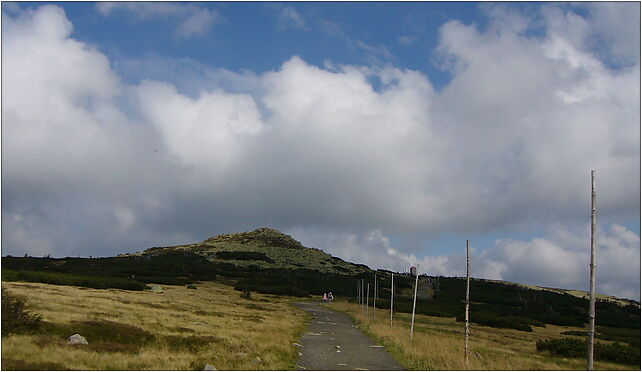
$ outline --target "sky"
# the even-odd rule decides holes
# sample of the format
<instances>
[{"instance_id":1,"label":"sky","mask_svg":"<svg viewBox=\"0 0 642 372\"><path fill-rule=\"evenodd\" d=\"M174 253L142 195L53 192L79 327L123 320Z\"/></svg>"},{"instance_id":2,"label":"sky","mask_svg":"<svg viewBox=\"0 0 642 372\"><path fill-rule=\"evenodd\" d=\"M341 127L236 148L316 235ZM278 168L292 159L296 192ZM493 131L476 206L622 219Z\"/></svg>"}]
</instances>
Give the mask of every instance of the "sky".
<instances>
[{"instance_id":1,"label":"sky","mask_svg":"<svg viewBox=\"0 0 642 372\"><path fill-rule=\"evenodd\" d=\"M413 264L429 275L464 276L466 239L472 241L472 276L559 288L588 289L590 250L590 171L595 169L598 212L597 292L640 300L640 3L447 3L298 3L178 3L2 2L2 255L109 256L153 247L198 242L215 235L271 227L291 235L305 245L369 267L403 271Z\"/></svg>"}]
</instances>

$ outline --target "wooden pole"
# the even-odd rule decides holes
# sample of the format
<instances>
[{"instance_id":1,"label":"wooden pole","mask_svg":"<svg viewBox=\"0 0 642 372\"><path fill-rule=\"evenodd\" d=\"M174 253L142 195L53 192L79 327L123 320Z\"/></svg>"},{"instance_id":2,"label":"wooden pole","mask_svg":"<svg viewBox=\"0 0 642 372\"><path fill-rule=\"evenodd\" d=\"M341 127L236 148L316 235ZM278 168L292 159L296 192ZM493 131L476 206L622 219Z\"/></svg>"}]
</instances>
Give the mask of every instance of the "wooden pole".
<instances>
[{"instance_id":1,"label":"wooden pole","mask_svg":"<svg viewBox=\"0 0 642 372\"><path fill-rule=\"evenodd\" d=\"M590 288L589 311L588 351L587 370L593 370L594 366L593 362L594 352L595 315L595 272L596 268L595 259L597 246L596 237L596 219L597 215L596 206L595 177L595 171L591 170L591 204L592 208L591 217L591 248L590 271Z\"/></svg>"},{"instance_id":2,"label":"wooden pole","mask_svg":"<svg viewBox=\"0 0 642 372\"><path fill-rule=\"evenodd\" d=\"M414 293L413 310L412 314L411 327L410 337L412 341L414 328L414 323L416 304L417 293L418 279L419 273L418 268L418 264L416 267L416 279Z\"/></svg>"},{"instance_id":3,"label":"wooden pole","mask_svg":"<svg viewBox=\"0 0 642 372\"><path fill-rule=\"evenodd\" d=\"M373 293L374 291L373 300L373 321L376 320L376 308L377 290L377 276L375 273L374 288Z\"/></svg>"},{"instance_id":4,"label":"wooden pole","mask_svg":"<svg viewBox=\"0 0 642 372\"><path fill-rule=\"evenodd\" d=\"M391 273L391 292L390 311L390 324L392 327L393 317L393 309L394 291L394 275L395 274Z\"/></svg>"},{"instance_id":5,"label":"wooden pole","mask_svg":"<svg viewBox=\"0 0 642 372\"><path fill-rule=\"evenodd\" d=\"M366 301L366 318L368 315L368 310L369 294L369 283L367 283Z\"/></svg>"},{"instance_id":6,"label":"wooden pole","mask_svg":"<svg viewBox=\"0 0 642 372\"><path fill-rule=\"evenodd\" d=\"M360 290L359 285L359 281L357 281L357 304L360 304L360 297L359 288Z\"/></svg>"},{"instance_id":7,"label":"wooden pole","mask_svg":"<svg viewBox=\"0 0 642 372\"><path fill-rule=\"evenodd\" d=\"M467 272L466 281L466 292L465 315L465 362L468 363L469 357L469 350L468 346L469 336L469 299L470 277L470 267L469 244L469 239L466 242L466 258L467 264L466 269L467 267L466 274Z\"/></svg>"},{"instance_id":8,"label":"wooden pole","mask_svg":"<svg viewBox=\"0 0 642 372\"><path fill-rule=\"evenodd\" d=\"M365 305L366 302L363 299L363 293L364 295L363 288L363 279L361 279L361 305ZM363 308L363 306L360 307Z\"/></svg>"}]
</instances>

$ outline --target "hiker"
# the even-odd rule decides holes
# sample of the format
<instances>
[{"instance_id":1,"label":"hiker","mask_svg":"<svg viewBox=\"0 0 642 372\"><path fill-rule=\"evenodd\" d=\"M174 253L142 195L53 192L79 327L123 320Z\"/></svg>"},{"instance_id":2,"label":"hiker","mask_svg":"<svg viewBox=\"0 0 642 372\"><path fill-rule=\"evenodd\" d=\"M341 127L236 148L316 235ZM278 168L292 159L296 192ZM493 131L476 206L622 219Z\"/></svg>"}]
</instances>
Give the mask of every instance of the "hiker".
<instances>
[{"instance_id":1,"label":"hiker","mask_svg":"<svg viewBox=\"0 0 642 372\"><path fill-rule=\"evenodd\" d=\"M329 292L329 302L333 302L333 297L334 299L332 292Z\"/></svg>"},{"instance_id":2,"label":"hiker","mask_svg":"<svg viewBox=\"0 0 642 372\"><path fill-rule=\"evenodd\" d=\"M328 299L327 293L324 293L323 298L323 302L326 303Z\"/></svg>"}]
</instances>

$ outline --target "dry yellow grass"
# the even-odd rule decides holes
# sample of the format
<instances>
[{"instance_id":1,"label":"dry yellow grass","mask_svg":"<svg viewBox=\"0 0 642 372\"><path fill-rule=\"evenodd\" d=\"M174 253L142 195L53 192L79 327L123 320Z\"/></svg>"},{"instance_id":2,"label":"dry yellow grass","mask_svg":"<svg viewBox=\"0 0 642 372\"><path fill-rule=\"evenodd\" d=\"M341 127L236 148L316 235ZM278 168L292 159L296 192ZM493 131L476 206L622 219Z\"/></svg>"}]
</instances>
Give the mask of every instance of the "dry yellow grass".
<instances>
[{"instance_id":1,"label":"dry yellow grass","mask_svg":"<svg viewBox=\"0 0 642 372\"><path fill-rule=\"evenodd\" d=\"M392 327L389 321L390 311L378 309L374 322L371 307L367 318L359 305L345 302L335 302L331 307L336 310L344 311L352 315L357 321L360 328L384 345L405 368L416 370L586 370L586 360L562 358L536 352L535 344L538 339L559 338L561 332L569 330L580 330L579 328L548 325L544 327L533 327L533 333L507 329L499 329L471 324L470 346L471 354L468 365L464 361L464 335L463 323L456 322L454 318L446 318L421 315L416 315L413 340L410 340L410 314L395 314ZM595 368L605 370L618 370L635 369L635 367L603 362L595 362Z\"/></svg>"},{"instance_id":2,"label":"dry yellow grass","mask_svg":"<svg viewBox=\"0 0 642 372\"><path fill-rule=\"evenodd\" d=\"M37 365L51 363L68 369L83 370L184 370L202 369L208 363L220 370L259 370L290 369L294 367L297 351L292 344L297 341L305 326L306 315L288 303L291 299L252 293L252 300L243 299L232 287L217 283L200 283L197 289L188 289L184 286L163 286L166 292L158 294L147 291L102 290L32 283L2 283L8 293L26 296L30 311L41 314L46 322L65 325L94 320L103 320L136 326L155 335L155 339L143 345L137 353L96 351L86 348L66 345L65 339L51 341L53 336L44 334L26 335L12 335L2 338L3 370L12 361L24 361ZM215 340L206 347L183 347L193 337Z\"/></svg>"}]
</instances>

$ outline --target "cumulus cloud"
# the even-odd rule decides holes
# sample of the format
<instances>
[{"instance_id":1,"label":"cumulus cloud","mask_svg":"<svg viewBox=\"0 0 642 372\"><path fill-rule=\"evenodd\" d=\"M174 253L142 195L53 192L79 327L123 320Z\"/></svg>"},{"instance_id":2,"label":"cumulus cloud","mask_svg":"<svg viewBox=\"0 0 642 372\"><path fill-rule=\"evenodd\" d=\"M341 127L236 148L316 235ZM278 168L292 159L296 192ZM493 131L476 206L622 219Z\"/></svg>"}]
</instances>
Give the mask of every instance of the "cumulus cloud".
<instances>
[{"instance_id":1,"label":"cumulus cloud","mask_svg":"<svg viewBox=\"0 0 642 372\"><path fill-rule=\"evenodd\" d=\"M132 61L123 69L141 76L133 86L123 83L104 53L72 37L73 26L59 6L45 6L3 15L3 207L3 253L107 255L159 245L198 241L214 234L270 226L293 232L295 237L340 256L374 266L392 258L399 269L417 262L429 272L452 276L462 274L461 255L424 256L391 245L388 236L484 233L550 225L575 226L587 221L590 169L597 169L600 214L616 221L638 216L639 204L639 59L631 59L632 42L614 42L629 65L615 66L604 61L600 53L586 47L585 25L599 22L616 27L593 13L582 15L569 8L543 11L545 31L535 36L526 32L533 23L507 23L489 11L490 27L483 29L452 20L441 26L437 53L453 79L438 93L423 73L381 64L315 66L294 55L275 70L262 73L229 71L189 62L158 59ZM581 234L566 228L532 240L500 239L493 248L476 254L476 276L582 288L581 278L586 268L576 249ZM639 236L617 225L604 233L604 264L616 273L604 273L602 288L614 294L630 294L639 289L639 282L626 279L639 265ZM123 10L142 18L173 17L170 4L152 8L100 3L97 8L106 15ZM563 270L556 282L546 282L553 272ZM558 25L571 25L577 29L560 33ZM186 31L196 35L203 25Z\"/></svg>"},{"instance_id":2,"label":"cumulus cloud","mask_svg":"<svg viewBox=\"0 0 642 372\"><path fill-rule=\"evenodd\" d=\"M96 5L96 9L104 16L110 16L115 13L125 13L130 14L141 20L170 19L174 20L178 22L175 29L175 35L180 38L205 35L219 19L218 12L213 10L191 4L186 5L184 4L165 2L156 3L148 2L101 2Z\"/></svg>"},{"instance_id":3,"label":"cumulus cloud","mask_svg":"<svg viewBox=\"0 0 642 372\"><path fill-rule=\"evenodd\" d=\"M506 238L497 240L494 246L481 252L471 242L472 277L501 280L557 288L588 290L590 251L590 232L588 228L565 228L558 226L549 230L546 236L525 241ZM417 266L420 273L449 276L466 276L466 258L464 253L457 253L418 257L414 254L402 252L391 246L389 238L383 235L380 229L359 233L339 233L299 227L288 231L310 246L322 246L328 252L350 261L365 263L371 267L407 272L410 266ZM600 230L596 258L598 292L639 300L640 274L640 236L618 224L613 224L606 230Z\"/></svg>"}]
</instances>

